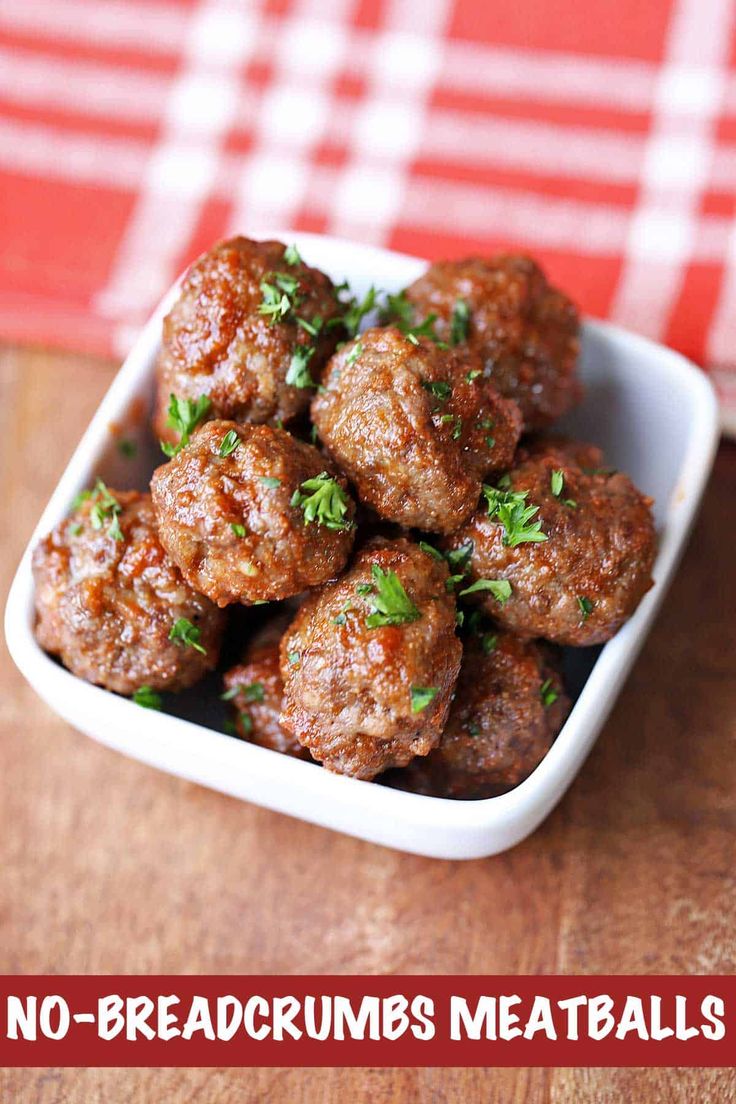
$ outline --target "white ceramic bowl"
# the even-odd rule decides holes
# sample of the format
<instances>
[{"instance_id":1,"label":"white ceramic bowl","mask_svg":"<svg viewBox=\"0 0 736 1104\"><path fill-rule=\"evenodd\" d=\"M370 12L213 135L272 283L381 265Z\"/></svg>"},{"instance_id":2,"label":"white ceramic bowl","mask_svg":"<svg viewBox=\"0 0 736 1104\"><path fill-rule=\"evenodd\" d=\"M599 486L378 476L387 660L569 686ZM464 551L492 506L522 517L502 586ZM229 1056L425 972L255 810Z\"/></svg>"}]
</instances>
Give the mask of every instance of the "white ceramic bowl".
<instances>
[{"instance_id":1,"label":"white ceramic bowl","mask_svg":"<svg viewBox=\"0 0 736 1104\"><path fill-rule=\"evenodd\" d=\"M102 743L159 768L239 798L384 845L439 858L466 859L490 855L509 848L532 832L560 799L588 754L639 650L672 577L711 466L717 435L717 410L711 386L702 373L676 353L608 325L585 323L581 372L587 387L585 401L563 427L603 447L608 461L631 474L638 486L655 498L660 544L654 572L656 583L629 622L604 648L572 652L571 679L579 693L568 721L545 759L527 780L506 795L479 801L454 801L421 796L332 774L318 767L239 740L205 725L221 727L222 717L211 689L182 694L177 716L153 712L74 677L41 650L34 639L31 550L37 539L63 518L75 493L101 475L111 486L146 486L153 464L160 462L139 428L141 446L134 461L122 458L111 440L110 423L125 423L136 403L150 405L154 362L159 346L161 320L177 292L174 287L149 322L116 377L48 503L19 566L8 599L5 624L7 643L17 666L39 694L65 720ZM362 245L311 235L293 235L305 259L340 280L346 277L360 293L372 283L394 291L412 281L425 267L421 260Z\"/></svg>"}]
</instances>

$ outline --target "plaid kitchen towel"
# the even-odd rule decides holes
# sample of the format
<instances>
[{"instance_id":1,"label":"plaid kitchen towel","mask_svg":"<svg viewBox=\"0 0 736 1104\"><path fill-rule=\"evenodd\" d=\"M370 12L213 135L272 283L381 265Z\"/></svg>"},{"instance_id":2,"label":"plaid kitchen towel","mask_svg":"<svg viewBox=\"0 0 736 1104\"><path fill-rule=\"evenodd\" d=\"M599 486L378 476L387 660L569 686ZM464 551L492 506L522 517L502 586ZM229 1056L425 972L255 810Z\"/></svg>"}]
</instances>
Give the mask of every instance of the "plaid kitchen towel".
<instances>
[{"instance_id":1,"label":"plaid kitchen towel","mask_svg":"<svg viewBox=\"0 0 736 1104\"><path fill-rule=\"evenodd\" d=\"M120 354L182 265L223 235L287 226L359 239L434 258L509 247L532 252L585 309L676 347L709 369L721 393L725 424L736 432L736 14L728 0L427 0L0 0L0 207L3 225L0 270L0 333L3 337Z\"/></svg>"}]
</instances>

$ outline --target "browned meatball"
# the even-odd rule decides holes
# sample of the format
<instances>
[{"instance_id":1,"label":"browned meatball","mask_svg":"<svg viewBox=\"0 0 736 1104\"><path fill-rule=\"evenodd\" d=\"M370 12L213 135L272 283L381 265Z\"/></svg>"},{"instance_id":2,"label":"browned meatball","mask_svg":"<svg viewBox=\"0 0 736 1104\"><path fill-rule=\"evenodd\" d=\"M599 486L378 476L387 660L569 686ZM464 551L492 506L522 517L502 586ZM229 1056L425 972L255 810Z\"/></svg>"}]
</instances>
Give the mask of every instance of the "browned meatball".
<instances>
[{"instance_id":1,"label":"browned meatball","mask_svg":"<svg viewBox=\"0 0 736 1104\"><path fill-rule=\"evenodd\" d=\"M561 644L590 645L610 639L632 613L652 583L651 573L657 545L649 498L640 493L627 476L602 467L602 454L591 446L548 443L521 450L515 467L496 489L487 489L481 506L469 522L444 543L455 553L452 559L468 572L466 585L479 584L471 595L501 625L525 637L542 637ZM583 468L577 461L586 457L597 464Z\"/></svg>"},{"instance_id":2,"label":"browned meatball","mask_svg":"<svg viewBox=\"0 0 736 1104\"><path fill-rule=\"evenodd\" d=\"M544 757L561 728L569 710L569 703L551 647L524 641L508 633L497 631L471 637L466 644L455 697L439 746L424 759L416 759L407 767L400 784L410 789L439 796L458 798L483 798L518 784L528 776Z\"/></svg>"},{"instance_id":3,"label":"browned meatball","mask_svg":"<svg viewBox=\"0 0 736 1104\"><path fill-rule=\"evenodd\" d=\"M579 320L576 308L563 293L549 285L541 268L529 257L502 255L487 259L472 257L464 260L437 262L405 291L415 322L435 313L437 333L447 341L455 341L458 348L471 350L479 355L485 369L502 395L515 399L521 409L526 431L547 426L571 407L580 398L581 388L575 374L579 348Z\"/></svg>"},{"instance_id":4,"label":"browned meatball","mask_svg":"<svg viewBox=\"0 0 736 1104\"><path fill-rule=\"evenodd\" d=\"M195 401L204 395L211 401L208 417L263 423L289 420L307 407L314 389L304 384L310 376L317 384L324 364L344 333L334 324L342 312L330 279L323 273L302 263L279 241L258 242L238 237L218 244L194 263L182 284L181 295L164 321L162 347L157 367L158 393L154 424L160 439L176 444L180 435L168 422L170 396Z\"/></svg>"},{"instance_id":5,"label":"browned meatball","mask_svg":"<svg viewBox=\"0 0 736 1104\"><path fill-rule=\"evenodd\" d=\"M112 491L100 483L34 550L33 567L36 586L36 636L42 648L58 657L73 674L122 694L131 694L145 685L153 690L180 690L192 685L217 663L225 615L186 583L158 540L150 496L133 491Z\"/></svg>"},{"instance_id":6,"label":"browned meatball","mask_svg":"<svg viewBox=\"0 0 736 1104\"><path fill-rule=\"evenodd\" d=\"M308 751L280 725L279 718L282 709L283 685L279 662L279 647L281 638L290 621L288 617L271 620L246 646L241 662L224 674L225 698L232 702L236 731L241 738L277 752L305 759L310 759Z\"/></svg>"},{"instance_id":7,"label":"browned meatball","mask_svg":"<svg viewBox=\"0 0 736 1104\"><path fill-rule=\"evenodd\" d=\"M322 441L355 485L360 498L384 518L405 526L449 534L468 518L477 504L483 475L509 467L520 432L520 417L515 404L503 399L483 377L476 357L441 348L425 337L415 343L396 328L373 328L344 346L331 360L326 377L326 389L313 400L312 416Z\"/></svg>"},{"instance_id":8,"label":"browned meatball","mask_svg":"<svg viewBox=\"0 0 736 1104\"><path fill-rule=\"evenodd\" d=\"M354 539L354 504L345 490L345 480L331 469L317 449L281 429L213 420L198 429L187 447L153 474L151 489L162 543L191 585L221 606L238 601L246 604L289 597L334 577L345 565Z\"/></svg>"},{"instance_id":9,"label":"browned meatball","mask_svg":"<svg viewBox=\"0 0 736 1104\"><path fill-rule=\"evenodd\" d=\"M327 769L367 780L392 766L403 766L416 755L426 755L438 742L447 714L460 663L461 645L455 634L455 603L446 586L447 566L431 558L406 539L387 541L377 537L359 552L350 571L306 600L281 643L281 666L285 689L281 722Z\"/></svg>"}]
</instances>

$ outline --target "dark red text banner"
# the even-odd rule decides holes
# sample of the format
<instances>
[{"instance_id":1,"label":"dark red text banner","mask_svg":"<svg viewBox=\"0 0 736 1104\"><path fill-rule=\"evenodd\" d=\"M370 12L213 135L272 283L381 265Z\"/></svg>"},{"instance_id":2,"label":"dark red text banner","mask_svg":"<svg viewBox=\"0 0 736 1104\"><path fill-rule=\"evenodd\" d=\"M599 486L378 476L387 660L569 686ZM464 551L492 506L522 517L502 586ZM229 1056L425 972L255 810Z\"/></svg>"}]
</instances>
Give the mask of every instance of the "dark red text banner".
<instances>
[{"instance_id":1,"label":"dark red text banner","mask_svg":"<svg viewBox=\"0 0 736 1104\"><path fill-rule=\"evenodd\" d=\"M627 1066L731 1067L736 1063L736 978L729 976L318 976L5 976L0 979L0 1065L45 1067L140 1066L440 1067Z\"/></svg>"}]
</instances>

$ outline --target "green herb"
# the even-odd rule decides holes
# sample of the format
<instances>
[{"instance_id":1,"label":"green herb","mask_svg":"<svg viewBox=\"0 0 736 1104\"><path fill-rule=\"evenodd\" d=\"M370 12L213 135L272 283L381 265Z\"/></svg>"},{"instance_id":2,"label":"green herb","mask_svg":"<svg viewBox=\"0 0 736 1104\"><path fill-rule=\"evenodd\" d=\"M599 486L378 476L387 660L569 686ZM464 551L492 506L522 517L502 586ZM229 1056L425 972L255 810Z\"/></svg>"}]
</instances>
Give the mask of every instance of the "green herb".
<instances>
[{"instance_id":1,"label":"green herb","mask_svg":"<svg viewBox=\"0 0 736 1104\"><path fill-rule=\"evenodd\" d=\"M449 593L453 592L455 586L465 578L465 573L460 574L454 574L449 576L445 581L445 585L446 589Z\"/></svg>"},{"instance_id":2,"label":"green herb","mask_svg":"<svg viewBox=\"0 0 736 1104\"><path fill-rule=\"evenodd\" d=\"M357 342L350 351L347 356L345 362L348 367L352 367L361 355L363 351L363 347L361 342Z\"/></svg>"},{"instance_id":3,"label":"green herb","mask_svg":"<svg viewBox=\"0 0 736 1104\"><path fill-rule=\"evenodd\" d=\"M91 497L93 492L87 488L77 493L71 503L70 508L71 511L75 511L80 508L81 505Z\"/></svg>"},{"instance_id":4,"label":"green herb","mask_svg":"<svg viewBox=\"0 0 736 1104\"><path fill-rule=\"evenodd\" d=\"M318 437L317 426L313 424L310 431L310 440L313 445L317 444Z\"/></svg>"},{"instance_id":5,"label":"green herb","mask_svg":"<svg viewBox=\"0 0 736 1104\"><path fill-rule=\"evenodd\" d=\"M451 330L450 337L452 346L455 346L466 340L468 336L470 317L470 311L468 303L462 299L457 299L453 307L451 319Z\"/></svg>"},{"instance_id":6,"label":"green herb","mask_svg":"<svg viewBox=\"0 0 736 1104\"><path fill-rule=\"evenodd\" d=\"M365 596L372 593L374 588L371 584L363 583L355 586L356 593L360 596Z\"/></svg>"},{"instance_id":7,"label":"green herb","mask_svg":"<svg viewBox=\"0 0 736 1104\"><path fill-rule=\"evenodd\" d=\"M368 597L372 611L365 621L366 627L370 629L391 625L398 625L415 621L421 618L421 613L409 597L396 573L390 569L385 572L378 564L372 564L373 587Z\"/></svg>"},{"instance_id":8,"label":"green herb","mask_svg":"<svg viewBox=\"0 0 736 1104\"><path fill-rule=\"evenodd\" d=\"M346 616L344 612L341 612L332 619L332 623L339 626L346 624Z\"/></svg>"},{"instance_id":9,"label":"green herb","mask_svg":"<svg viewBox=\"0 0 736 1104\"><path fill-rule=\"evenodd\" d=\"M485 436L485 443L489 448L493 448L495 445L495 438L492 436Z\"/></svg>"},{"instance_id":10,"label":"green herb","mask_svg":"<svg viewBox=\"0 0 736 1104\"><path fill-rule=\"evenodd\" d=\"M176 445L166 442L161 442L161 450L169 457L176 456L189 442L192 434L208 413L212 405L209 397L203 394L197 400L185 399L180 399L172 393L170 399L167 422L168 426L179 433L179 440Z\"/></svg>"},{"instance_id":11,"label":"green herb","mask_svg":"<svg viewBox=\"0 0 736 1104\"><path fill-rule=\"evenodd\" d=\"M457 627L462 627L464 623L465 619L465 612L461 609L457 609L455 617Z\"/></svg>"},{"instance_id":12,"label":"green herb","mask_svg":"<svg viewBox=\"0 0 736 1104\"><path fill-rule=\"evenodd\" d=\"M292 243L293 244L288 245L284 252L283 258L285 263L290 266L294 266L302 263L302 259L296 245Z\"/></svg>"},{"instance_id":13,"label":"green herb","mask_svg":"<svg viewBox=\"0 0 736 1104\"><path fill-rule=\"evenodd\" d=\"M485 591L490 591L495 599L502 605L510 598L512 591L511 583L507 580L503 579L496 580L480 579L459 593L460 597L470 594Z\"/></svg>"},{"instance_id":14,"label":"green herb","mask_svg":"<svg viewBox=\"0 0 736 1104\"><path fill-rule=\"evenodd\" d=\"M332 530L347 530L353 528L353 523L345 518L349 510L350 498L334 477L324 471L317 476L302 482L301 487L295 491L291 499L291 506L302 507L305 525L315 522Z\"/></svg>"},{"instance_id":15,"label":"green herb","mask_svg":"<svg viewBox=\"0 0 736 1104\"><path fill-rule=\"evenodd\" d=\"M489 517L497 517L504 529L503 544L510 547L515 547L522 543L544 542L549 538L541 530L541 520L532 521L540 507L525 504L529 491L502 490L483 484L482 492L487 502Z\"/></svg>"},{"instance_id":16,"label":"green herb","mask_svg":"<svg viewBox=\"0 0 736 1104\"><path fill-rule=\"evenodd\" d=\"M472 369L466 374L465 378L466 382L471 383L476 379L482 375L482 370L478 369Z\"/></svg>"},{"instance_id":17,"label":"green herb","mask_svg":"<svg viewBox=\"0 0 736 1104\"><path fill-rule=\"evenodd\" d=\"M481 730L479 726L474 723L468 724L468 731L470 736L476 738L481 735Z\"/></svg>"},{"instance_id":18,"label":"green herb","mask_svg":"<svg viewBox=\"0 0 736 1104\"><path fill-rule=\"evenodd\" d=\"M354 338L358 332L362 319L375 308L377 297L377 290L372 285L362 300L353 297L346 303L347 308L341 318L334 321L342 324L350 338Z\"/></svg>"},{"instance_id":19,"label":"green herb","mask_svg":"<svg viewBox=\"0 0 736 1104\"><path fill-rule=\"evenodd\" d=\"M265 694L262 682L252 682L252 683L239 687L239 691L245 702L252 703L264 701Z\"/></svg>"},{"instance_id":20,"label":"green herb","mask_svg":"<svg viewBox=\"0 0 736 1104\"><path fill-rule=\"evenodd\" d=\"M248 735L252 733L253 729L253 721L251 717L248 713L242 712L239 715L239 720L244 734Z\"/></svg>"},{"instance_id":21,"label":"green herb","mask_svg":"<svg viewBox=\"0 0 736 1104\"><path fill-rule=\"evenodd\" d=\"M219 447L219 453L220 457L225 458L232 454L241 442L241 439L235 431L231 429L224 436Z\"/></svg>"},{"instance_id":22,"label":"green herb","mask_svg":"<svg viewBox=\"0 0 736 1104\"><path fill-rule=\"evenodd\" d=\"M129 459L135 456L137 451L136 443L132 440L126 438L118 439L117 446L118 450L124 457Z\"/></svg>"},{"instance_id":23,"label":"green herb","mask_svg":"<svg viewBox=\"0 0 736 1104\"><path fill-rule=\"evenodd\" d=\"M94 490L95 501L90 511L90 519L92 526L95 530L101 530L107 521L108 525L107 534L117 541L123 541L124 537L119 522L119 518L122 508L117 500L111 493L105 483L98 477Z\"/></svg>"},{"instance_id":24,"label":"green herb","mask_svg":"<svg viewBox=\"0 0 736 1104\"><path fill-rule=\"evenodd\" d=\"M70 526L69 531L72 536L78 536L82 531L84 527L78 523Z\"/></svg>"},{"instance_id":25,"label":"green herb","mask_svg":"<svg viewBox=\"0 0 736 1104\"><path fill-rule=\"evenodd\" d=\"M444 560L442 553L430 544L424 541L419 541L419 549L434 559L440 562Z\"/></svg>"},{"instance_id":26,"label":"green herb","mask_svg":"<svg viewBox=\"0 0 736 1104\"><path fill-rule=\"evenodd\" d=\"M406 291L404 290L396 294L387 294L385 304L382 313L382 320L386 321L393 320L397 321L400 329L402 325L407 328L411 326L413 318L413 309L411 304L408 299Z\"/></svg>"},{"instance_id":27,"label":"green herb","mask_svg":"<svg viewBox=\"0 0 736 1104\"><path fill-rule=\"evenodd\" d=\"M264 484L268 489L274 489L280 486L281 482L280 478L274 477L269 477L265 476L260 478L260 482Z\"/></svg>"},{"instance_id":28,"label":"green herb","mask_svg":"<svg viewBox=\"0 0 736 1104\"><path fill-rule=\"evenodd\" d=\"M201 632L200 628L196 626L187 618L180 618L172 625L167 639L191 647L203 655L207 654L206 649L200 644Z\"/></svg>"},{"instance_id":29,"label":"green herb","mask_svg":"<svg viewBox=\"0 0 736 1104\"><path fill-rule=\"evenodd\" d=\"M581 613L581 618L584 623L587 620L594 608L594 603L586 597L582 596L578 596L576 600Z\"/></svg>"},{"instance_id":30,"label":"green herb","mask_svg":"<svg viewBox=\"0 0 736 1104\"><path fill-rule=\"evenodd\" d=\"M452 387L446 381L433 381L421 380L422 387L441 403L445 402L452 394Z\"/></svg>"},{"instance_id":31,"label":"green herb","mask_svg":"<svg viewBox=\"0 0 736 1104\"><path fill-rule=\"evenodd\" d=\"M316 338L320 333L323 324L320 316L315 316L311 321L300 316L296 316L295 320L297 324L308 333L311 337Z\"/></svg>"},{"instance_id":32,"label":"green herb","mask_svg":"<svg viewBox=\"0 0 736 1104\"><path fill-rule=\"evenodd\" d=\"M299 300L297 293L299 283L298 279L287 273L277 272L272 274L270 280L262 280L260 284L262 300L258 308L259 313L268 318L271 324L285 320L298 304Z\"/></svg>"},{"instance_id":33,"label":"green herb","mask_svg":"<svg viewBox=\"0 0 736 1104\"><path fill-rule=\"evenodd\" d=\"M235 535L239 538L244 538L246 535L246 529L244 525L240 523L230 523L231 529Z\"/></svg>"},{"instance_id":34,"label":"green herb","mask_svg":"<svg viewBox=\"0 0 736 1104\"><path fill-rule=\"evenodd\" d=\"M234 737L238 737L239 735L235 724L232 719L228 718L224 723L223 730L224 728L225 733Z\"/></svg>"},{"instance_id":35,"label":"green herb","mask_svg":"<svg viewBox=\"0 0 736 1104\"><path fill-rule=\"evenodd\" d=\"M134 692L132 696L132 701L141 707L158 711L162 710L162 699L160 695L152 690L149 685L143 685Z\"/></svg>"},{"instance_id":36,"label":"green herb","mask_svg":"<svg viewBox=\"0 0 736 1104\"><path fill-rule=\"evenodd\" d=\"M290 666L298 666L300 663L300 653L296 651L291 651L287 653L287 658Z\"/></svg>"},{"instance_id":37,"label":"green herb","mask_svg":"<svg viewBox=\"0 0 736 1104\"><path fill-rule=\"evenodd\" d=\"M469 541L458 549L450 550L445 553L445 557L451 569L464 571L472 554L474 549L473 541Z\"/></svg>"},{"instance_id":38,"label":"green herb","mask_svg":"<svg viewBox=\"0 0 736 1104\"><path fill-rule=\"evenodd\" d=\"M561 495L564 485L564 474L562 470L557 469L552 471L550 480L551 490L552 494L557 498Z\"/></svg>"},{"instance_id":39,"label":"green herb","mask_svg":"<svg viewBox=\"0 0 736 1104\"><path fill-rule=\"evenodd\" d=\"M281 430L284 430L284 423L282 418L277 418L275 421L275 427Z\"/></svg>"},{"instance_id":40,"label":"green herb","mask_svg":"<svg viewBox=\"0 0 736 1104\"><path fill-rule=\"evenodd\" d=\"M248 561L240 563L240 569L246 576L251 577L258 575L258 568ZM263 600L258 602L254 602L253 604L265 604L266 600Z\"/></svg>"},{"instance_id":41,"label":"green herb","mask_svg":"<svg viewBox=\"0 0 736 1104\"><path fill-rule=\"evenodd\" d=\"M419 324L412 326L407 326L400 323L398 327L407 339L414 345L418 345L420 338L424 337L434 342L438 348L447 349L448 347L447 343L441 340L436 333L434 327L437 317L436 313L431 313Z\"/></svg>"},{"instance_id":42,"label":"green herb","mask_svg":"<svg viewBox=\"0 0 736 1104\"><path fill-rule=\"evenodd\" d=\"M540 689L540 696L544 707L547 708L553 704L558 699L559 695L552 685L552 681L550 677L542 683Z\"/></svg>"},{"instance_id":43,"label":"green herb","mask_svg":"<svg viewBox=\"0 0 736 1104\"><path fill-rule=\"evenodd\" d=\"M462 432L462 416L451 414L446 414L441 416L440 420L443 424L454 423L452 434L452 439L457 441L460 437Z\"/></svg>"},{"instance_id":44,"label":"green herb","mask_svg":"<svg viewBox=\"0 0 736 1104\"><path fill-rule=\"evenodd\" d=\"M486 656L491 654L495 649L497 645L497 635L488 633L482 635L481 643L482 649Z\"/></svg>"},{"instance_id":45,"label":"green herb","mask_svg":"<svg viewBox=\"0 0 736 1104\"><path fill-rule=\"evenodd\" d=\"M315 351L314 346L297 345L294 349L285 380L286 384L302 389L309 388L316 388L317 384L312 377L308 365Z\"/></svg>"},{"instance_id":46,"label":"green herb","mask_svg":"<svg viewBox=\"0 0 736 1104\"><path fill-rule=\"evenodd\" d=\"M411 705L411 713L416 714L422 712L426 707L430 705L440 690L435 687L418 687L412 686L410 691Z\"/></svg>"}]
</instances>

